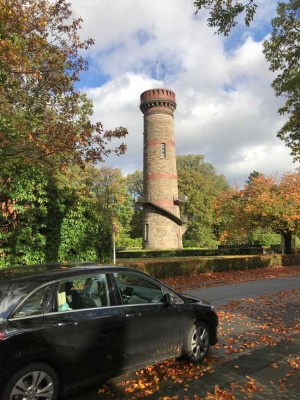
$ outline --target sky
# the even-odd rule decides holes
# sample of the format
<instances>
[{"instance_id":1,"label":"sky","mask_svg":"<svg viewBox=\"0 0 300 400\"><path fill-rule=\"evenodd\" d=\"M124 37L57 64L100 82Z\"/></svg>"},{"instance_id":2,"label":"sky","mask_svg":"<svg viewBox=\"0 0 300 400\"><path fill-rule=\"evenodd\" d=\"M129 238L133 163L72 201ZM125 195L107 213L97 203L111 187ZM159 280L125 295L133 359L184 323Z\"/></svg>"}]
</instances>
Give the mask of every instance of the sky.
<instances>
[{"instance_id":1,"label":"sky","mask_svg":"<svg viewBox=\"0 0 300 400\"><path fill-rule=\"evenodd\" d=\"M276 135L286 118L278 115L277 110L283 103L283 99L275 97L271 84L275 76L270 70L262 52L262 44L271 32L270 22L276 11L277 0L257 0L258 11L254 22L249 29L239 24L228 38L214 34L214 30L206 25L207 15L205 11L196 15L192 0L70 0L75 17L81 16L83 20L81 38L93 37L96 44L83 54L89 62L89 71L82 73L78 88L94 101L93 121L101 121L106 130L121 126L128 128L128 134L124 141L127 146L127 153L120 157L110 155L105 165L122 169L123 176L143 168L143 116L139 108L141 92L153 88L166 88L176 92L177 109L174 114L175 138L177 155L200 154L215 167L218 174L223 174L229 184L242 186L253 170L278 177L287 172L294 172L299 165L294 163L289 150Z\"/></svg>"}]
</instances>

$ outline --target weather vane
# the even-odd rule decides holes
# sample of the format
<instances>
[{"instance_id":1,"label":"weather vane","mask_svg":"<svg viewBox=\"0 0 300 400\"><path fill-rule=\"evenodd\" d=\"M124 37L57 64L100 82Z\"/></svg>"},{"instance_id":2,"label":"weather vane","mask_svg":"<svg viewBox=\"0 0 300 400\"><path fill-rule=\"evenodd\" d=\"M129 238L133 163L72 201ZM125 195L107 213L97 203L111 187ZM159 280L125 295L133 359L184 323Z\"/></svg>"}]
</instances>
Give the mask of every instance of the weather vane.
<instances>
[{"instance_id":1,"label":"weather vane","mask_svg":"<svg viewBox=\"0 0 300 400\"><path fill-rule=\"evenodd\" d=\"M156 78L158 82L159 68L159 62L157 59L156 64Z\"/></svg>"}]
</instances>

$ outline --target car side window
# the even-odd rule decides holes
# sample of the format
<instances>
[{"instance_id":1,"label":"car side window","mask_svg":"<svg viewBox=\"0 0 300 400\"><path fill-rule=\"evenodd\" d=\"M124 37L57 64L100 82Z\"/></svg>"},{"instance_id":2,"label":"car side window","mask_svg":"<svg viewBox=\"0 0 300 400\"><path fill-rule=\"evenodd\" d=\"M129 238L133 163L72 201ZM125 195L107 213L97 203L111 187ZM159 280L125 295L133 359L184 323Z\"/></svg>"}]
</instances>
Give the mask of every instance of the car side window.
<instances>
[{"instance_id":1,"label":"car side window","mask_svg":"<svg viewBox=\"0 0 300 400\"><path fill-rule=\"evenodd\" d=\"M118 273L114 274L116 281L117 285L119 289L123 304L136 304L157 303L161 302L163 295L161 287L144 278L134 274Z\"/></svg>"},{"instance_id":2,"label":"car side window","mask_svg":"<svg viewBox=\"0 0 300 400\"><path fill-rule=\"evenodd\" d=\"M37 315L42 314L46 311L48 305L51 299L51 295L52 291L51 286L47 285L37 290L30 295L13 314L13 318L18 318Z\"/></svg>"},{"instance_id":3,"label":"car side window","mask_svg":"<svg viewBox=\"0 0 300 400\"><path fill-rule=\"evenodd\" d=\"M96 275L73 277L67 280L62 280L59 284L57 292L57 310L60 312L72 310L77 310L89 308L104 307L109 305L108 287L105 273Z\"/></svg>"}]
</instances>

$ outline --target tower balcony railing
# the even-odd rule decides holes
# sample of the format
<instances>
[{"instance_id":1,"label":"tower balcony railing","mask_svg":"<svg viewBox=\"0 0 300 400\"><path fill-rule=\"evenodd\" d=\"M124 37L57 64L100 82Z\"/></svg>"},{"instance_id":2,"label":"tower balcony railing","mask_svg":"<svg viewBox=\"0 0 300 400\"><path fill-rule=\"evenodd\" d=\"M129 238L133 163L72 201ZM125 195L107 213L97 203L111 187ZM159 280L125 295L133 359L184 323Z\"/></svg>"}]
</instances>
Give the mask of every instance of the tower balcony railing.
<instances>
[{"instance_id":1,"label":"tower balcony railing","mask_svg":"<svg viewBox=\"0 0 300 400\"><path fill-rule=\"evenodd\" d=\"M188 217L186 215L182 214L181 213L180 217L183 222L187 223L188 221Z\"/></svg>"},{"instance_id":2,"label":"tower balcony railing","mask_svg":"<svg viewBox=\"0 0 300 400\"><path fill-rule=\"evenodd\" d=\"M150 195L146 196L142 195L143 196L140 196L135 199L135 203L153 202L155 202L156 198L155 196L148 196Z\"/></svg>"},{"instance_id":3,"label":"tower balcony railing","mask_svg":"<svg viewBox=\"0 0 300 400\"><path fill-rule=\"evenodd\" d=\"M147 195L149 196L141 196L135 199L135 204L139 205L143 205L143 204L148 202L151 203L156 204L157 196L151 196ZM181 220L181 226L183 222L183 224L187 224L188 220L187 216L182 214L181 213L181 217L177 216L175 217L179 220ZM183 202L187 201L187 196L182 196L181 199L185 201ZM165 212L172 214L172 213L170 210L166 209L165 208ZM178 196L174 196L174 198L178 198ZM175 216L175 215L176 214L172 215Z\"/></svg>"},{"instance_id":4,"label":"tower balcony railing","mask_svg":"<svg viewBox=\"0 0 300 400\"><path fill-rule=\"evenodd\" d=\"M149 195L146 196L142 195L144 196L139 196L139 197L135 199L135 203L139 203L150 202L155 203L157 200L157 196L153 196ZM174 195L173 197L173 201L175 205L177 205L182 204L187 202L188 198L186 195Z\"/></svg>"},{"instance_id":5,"label":"tower balcony railing","mask_svg":"<svg viewBox=\"0 0 300 400\"><path fill-rule=\"evenodd\" d=\"M173 198L174 204L178 205L186 203L188 201L188 197L185 195L177 195L173 196Z\"/></svg>"}]
</instances>

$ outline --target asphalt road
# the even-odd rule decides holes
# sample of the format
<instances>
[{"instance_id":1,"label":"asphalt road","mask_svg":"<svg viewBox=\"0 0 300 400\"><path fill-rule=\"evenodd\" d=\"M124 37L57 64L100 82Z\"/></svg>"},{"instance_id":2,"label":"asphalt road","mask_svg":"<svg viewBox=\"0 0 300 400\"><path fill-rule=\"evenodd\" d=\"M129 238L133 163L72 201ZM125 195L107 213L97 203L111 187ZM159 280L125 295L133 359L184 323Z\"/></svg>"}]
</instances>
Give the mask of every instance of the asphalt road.
<instances>
[{"instance_id":1,"label":"asphalt road","mask_svg":"<svg viewBox=\"0 0 300 400\"><path fill-rule=\"evenodd\" d=\"M229 384L238 382L241 384L247 384L245 376L251 375L261 383L261 391L254 393L252 399L256 400L270 398L274 400L291 399L299 399L298 395L300 391L299 383L299 379L291 384L290 390L286 393L282 393L279 387L270 385L268 379L278 374L282 374L288 369L288 358L292 354L300 354L300 338L297 333L292 342L280 342L276 347L265 346L261 348L250 350L246 355L242 354L216 367L215 372L202 379L201 382L197 380L191 384L189 392L183 392L178 388L172 384L163 388L156 394L145 397L145 400L157 400L165 397L177 395L179 400L183 400L185 395L190 395L193 399L193 393L201 394L202 397L209 391L213 392L215 385ZM213 287L189 290L184 292L211 301L214 305L219 306L224 305L233 300L245 298L253 298L268 294L300 288L300 273L293 276L240 283L228 285L221 285ZM105 397L97 395L97 388L93 387L72 395L66 400L103 400ZM248 399L248 394L239 393L237 400L244 399ZM124 392L124 396L120 395L119 400L131 399ZM239 328L237 325L234 329L238 332ZM259 273L256 270L252 273ZM290 310L286 310L288 315ZM274 369L274 364L278 366ZM294 308L291 312L295 312Z\"/></svg>"},{"instance_id":2,"label":"asphalt road","mask_svg":"<svg viewBox=\"0 0 300 400\"><path fill-rule=\"evenodd\" d=\"M283 291L287 290L298 289L300 288L300 274L296 274L295 276L283 277L275 279L265 279L263 280L246 282L228 285L215 286L206 288L187 290L185 293L208 300L217 306L226 304L230 301L242 298L256 297L270 293ZM259 271L253 270L254 274L259 274Z\"/></svg>"}]
</instances>

